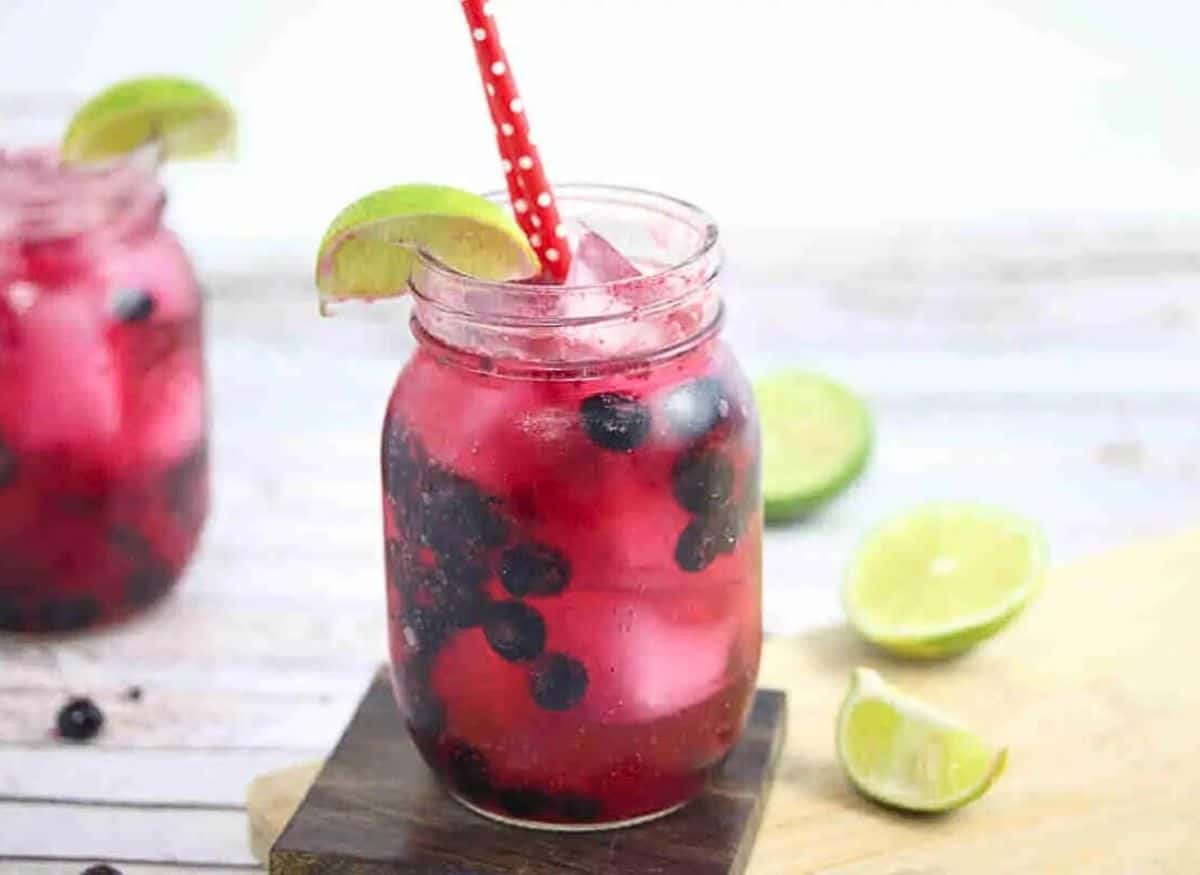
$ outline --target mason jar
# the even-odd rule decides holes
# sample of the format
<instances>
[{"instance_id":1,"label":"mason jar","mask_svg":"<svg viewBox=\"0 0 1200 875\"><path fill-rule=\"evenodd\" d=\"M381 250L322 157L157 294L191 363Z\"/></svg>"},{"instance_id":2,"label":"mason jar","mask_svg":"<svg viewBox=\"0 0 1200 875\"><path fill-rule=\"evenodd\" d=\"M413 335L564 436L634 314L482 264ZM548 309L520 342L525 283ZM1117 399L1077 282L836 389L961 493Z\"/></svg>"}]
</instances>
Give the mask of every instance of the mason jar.
<instances>
[{"instance_id":1,"label":"mason jar","mask_svg":"<svg viewBox=\"0 0 1200 875\"><path fill-rule=\"evenodd\" d=\"M417 348L395 382L383 429L382 462L391 660L398 704L418 749L454 797L480 813L518 825L565 829L595 829L635 823L671 812L697 794L739 736L751 704L761 649L761 514L759 428L750 386L721 336L723 306L716 286L722 262L715 223L698 208L661 194L600 186L561 186L556 195L582 257L591 259L595 281L568 285L487 282L460 274L422 253L410 281Z\"/></svg>"},{"instance_id":2,"label":"mason jar","mask_svg":"<svg viewBox=\"0 0 1200 875\"><path fill-rule=\"evenodd\" d=\"M205 389L201 339L201 298L188 257L161 219L165 203L156 150L149 147L113 163L92 167L64 166L52 150L0 151L0 632L67 633L127 617L153 603L172 587L194 550L208 507Z\"/></svg>"}]
</instances>

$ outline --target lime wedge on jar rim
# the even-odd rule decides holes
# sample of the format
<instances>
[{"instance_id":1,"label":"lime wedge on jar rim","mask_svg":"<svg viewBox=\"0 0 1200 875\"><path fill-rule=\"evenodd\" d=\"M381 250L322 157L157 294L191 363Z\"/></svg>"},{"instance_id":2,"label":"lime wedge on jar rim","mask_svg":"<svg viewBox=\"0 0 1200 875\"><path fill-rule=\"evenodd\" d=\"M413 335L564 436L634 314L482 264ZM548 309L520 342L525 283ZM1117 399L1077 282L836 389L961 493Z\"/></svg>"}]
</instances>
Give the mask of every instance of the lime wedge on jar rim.
<instances>
[{"instance_id":1,"label":"lime wedge on jar rim","mask_svg":"<svg viewBox=\"0 0 1200 875\"><path fill-rule=\"evenodd\" d=\"M912 510L884 523L869 535L852 562L844 584L843 599L850 623L864 638L898 655L920 658L939 658L959 654L1001 630L1030 602L1041 586L1045 575L1047 550L1044 538L1034 523L1000 509L978 504L934 503Z\"/></svg>"},{"instance_id":2,"label":"lime wedge on jar rim","mask_svg":"<svg viewBox=\"0 0 1200 875\"><path fill-rule=\"evenodd\" d=\"M761 419L763 447L763 486L765 517L770 522L781 522L797 518L833 498L857 478L867 464L872 444L872 427L869 413L864 403L844 386L822 375L803 372L788 372L769 376L756 382L754 388Z\"/></svg>"},{"instance_id":3,"label":"lime wedge on jar rim","mask_svg":"<svg viewBox=\"0 0 1200 875\"><path fill-rule=\"evenodd\" d=\"M1002 774L1007 760L1007 750L992 745L953 718L887 684L877 672L864 668L856 668L837 717L836 744L839 762L852 784L868 798L892 807L915 812L942 812L956 809L982 796Z\"/></svg>"},{"instance_id":4,"label":"lime wedge on jar rim","mask_svg":"<svg viewBox=\"0 0 1200 875\"><path fill-rule=\"evenodd\" d=\"M130 152L151 141L158 141L167 159L198 159L232 153L236 138L235 116L229 104L213 91L200 83L178 77L155 76L127 80L113 85L83 105L71 119L61 145L62 160L75 163L104 161Z\"/></svg>"},{"instance_id":5,"label":"lime wedge on jar rim","mask_svg":"<svg viewBox=\"0 0 1200 875\"><path fill-rule=\"evenodd\" d=\"M373 192L347 206L334 218L323 237L317 258L316 281L323 303L330 300L386 298L404 294L417 250L427 251L449 267L471 276L494 281L515 280L538 273L538 259L519 226L502 206L478 195L451 187L425 184L405 184Z\"/></svg>"}]
</instances>

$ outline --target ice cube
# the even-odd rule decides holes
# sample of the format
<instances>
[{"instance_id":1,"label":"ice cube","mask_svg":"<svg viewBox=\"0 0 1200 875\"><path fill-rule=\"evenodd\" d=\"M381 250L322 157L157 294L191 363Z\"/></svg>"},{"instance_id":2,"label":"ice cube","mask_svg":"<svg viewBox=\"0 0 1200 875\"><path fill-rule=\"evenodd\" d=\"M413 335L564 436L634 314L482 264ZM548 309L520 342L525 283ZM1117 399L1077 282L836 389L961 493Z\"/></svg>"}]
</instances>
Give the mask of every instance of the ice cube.
<instances>
[{"instance_id":1,"label":"ice cube","mask_svg":"<svg viewBox=\"0 0 1200 875\"><path fill-rule=\"evenodd\" d=\"M570 270L566 281L566 285L591 285L633 278L641 275L640 271L621 253L614 246L585 224L579 221L571 223L567 230L568 239L572 247L573 255Z\"/></svg>"},{"instance_id":2,"label":"ice cube","mask_svg":"<svg viewBox=\"0 0 1200 875\"><path fill-rule=\"evenodd\" d=\"M99 449L98 445L115 437L120 429L121 415L115 367L105 333L105 319L92 298L81 294L41 295L20 320L20 361L14 365L25 391L23 426L29 443L84 445Z\"/></svg>"}]
</instances>

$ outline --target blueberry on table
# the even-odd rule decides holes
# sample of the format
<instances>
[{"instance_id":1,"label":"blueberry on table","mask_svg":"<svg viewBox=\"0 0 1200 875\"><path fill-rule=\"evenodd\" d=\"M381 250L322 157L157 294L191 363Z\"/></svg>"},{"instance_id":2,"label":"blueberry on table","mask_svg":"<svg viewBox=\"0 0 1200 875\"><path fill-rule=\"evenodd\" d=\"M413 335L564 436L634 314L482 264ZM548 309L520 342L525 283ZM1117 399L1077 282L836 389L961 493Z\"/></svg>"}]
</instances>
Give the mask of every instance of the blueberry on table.
<instances>
[{"instance_id":1,"label":"blueberry on table","mask_svg":"<svg viewBox=\"0 0 1200 875\"><path fill-rule=\"evenodd\" d=\"M734 472L732 464L724 454L716 450L702 450L685 453L673 466L672 475L673 492L679 504L686 510L694 514L706 514L727 503L733 494Z\"/></svg>"},{"instance_id":2,"label":"blueberry on table","mask_svg":"<svg viewBox=\"0 0 1200 875\"><path fill-rule=\"evenodd\" d=\"M560 711L567 710L573 707L583 699L588 685L588 673L581 662L563 654L554 653L546 655L538 662L530 676L530 688L534 701L541 707L547 710Z\"/></svg>"},{"instance_id":3,"label":"blueberry on table","mask_svg":"<svg viewBox=\"0 0 1200 875\"><path fill-rule=\"evenodd\" d=\"M114 295L111 306L112 316L118 321L124 323L136 323L145 321L152 315L156 307L155 299L146 291L139 289L125 289L119 291Z\"/></svg>"},{"instance_id":4,"label":"blueberry on table","mask_svg":"<svg viewBox=\"0 0 1200 875\"><path fill-rule=\"evenodd\" d=\"M512 601L494 603L488 608L483 625L485 635L492 649L505 660L516 662L535 658L541 654L545 646L546 634L545 622L537 611L524 603Z\"/></svg>"},{"instance_id":5,"label":"blueberry on table","mask_svg":"<svg viewBox=\"0 0 1200 875\"><path fill-rule=\"evenodd\" d=\"M110 865L106 864L94 864L83 870L79 875L122 875L121 871Z\"/></svg>"},{"instance_id":6,"label":"blueberry on table","mask_svg":"<svg viewBox=\"0 0 1200 875\"><path fill-rule=\"evenodd\" d=\"M736 409L734 400L720 381L710 376L688 381L669 393L663 402L662 409L671 432L678 438L690 442L704 437L731 422Z\"/></svg>"},{"instance_id":7,"label":"blueberry on table","mask_svg":"<svg viewBox=\"0 0 1200 875\"><path fill-rule=\"evenodd\" d=\"M709 566L719 555L732 553L736 547L738 532L738 522L735 514L722 512L710 517L695 517L678 536L675 552L675 560L680 568L688 572L700 572Z\"/></svg>"},{"instance_id":8,"label":"blueberry on table","mask_svg":"<svg viewBox=\"0 0 1200 875\"><path fill-rule=\"evenodd\" d=\"M74 632L87 627L96 621L100 614L99 605L92 599L86 596L45 602L39 612L40 625L46 630L52 632Z\"/></svg>"},{"instance_id":9,"label":"blueberry on table","mask_svg":"<svg viewBox=\"0 0 1200 875\"><path fill-rule=\"evenodd\" d=\"M93 739L100 731L104 723L104 714L91 699L84 697L70 699L59 711L56 722L58 735L62 738L74 741L87 741Z\"/></svg>"},{"instance_id":10,"label":"blueberry on table","mask_svg":"<svg viewBox=\"0 0 1200 875\"><path fill-rule=\"evenodd\" d=\"M552 596L561 593L567 586L570 576L570 565L565 555L556 548L542 544L531 543L517 545L504 552L499 559L499 574L502 584L509 593L517 597L534 596Z\"/></svg>"},{"instance_id":11,"label":"blueberry on table","mask_svg":"<svg viewBox=\"0 0 1200 875\"><path fill-rule=\"evenodd\" d=\"M582 402L580 412L583 428L592 442L605 449L613 451L629 452L641 445L649 435L651 424L651 412L633 396L626 393L606 392L591 395Z\"/></svg>"},{"instance_id":12,"label":"blueberry on table","mask_svg":"<svg viewBox=\"0 0 1200 875\"><path fill-rule=\"evenodd\" d=\"M455 788L466 794L477 796L489 794L491 787L490 773L484 754L469 744L457 743L450 750L447 756L447 764L450 781Z\"/></svg>"}]
</instances>

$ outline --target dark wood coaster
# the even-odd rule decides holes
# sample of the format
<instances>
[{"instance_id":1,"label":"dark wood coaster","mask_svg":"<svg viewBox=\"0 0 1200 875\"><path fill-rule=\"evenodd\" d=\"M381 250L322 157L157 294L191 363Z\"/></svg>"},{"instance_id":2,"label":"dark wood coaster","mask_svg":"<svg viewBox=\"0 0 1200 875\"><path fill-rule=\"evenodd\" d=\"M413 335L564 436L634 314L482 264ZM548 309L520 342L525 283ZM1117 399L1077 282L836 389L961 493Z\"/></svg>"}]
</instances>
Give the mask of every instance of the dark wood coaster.
<instances>
[{"instance_id":1,"label":"dark wood coaster","mask_svg":"<svg viewBox=\"0 0 1200 875\"><path fill-rule=\"evenodd\" d=\"M271 852L270 871L279 875L334 873L338 875L512 875L593 875L634 875L641 872L668 875L723 875L743 872L760 821L773 769L786 734L785 693L773 690L758 690L746 731L703 793L680 811L650 823L624 829L582 833L549 832L505 826L469 812L443 792L407 736L393 699L385 670L380 672L370 687L342 739Z\"/></svg>"}]
</instances>

